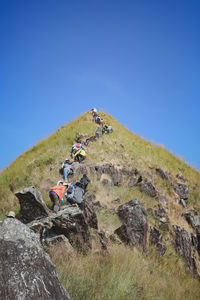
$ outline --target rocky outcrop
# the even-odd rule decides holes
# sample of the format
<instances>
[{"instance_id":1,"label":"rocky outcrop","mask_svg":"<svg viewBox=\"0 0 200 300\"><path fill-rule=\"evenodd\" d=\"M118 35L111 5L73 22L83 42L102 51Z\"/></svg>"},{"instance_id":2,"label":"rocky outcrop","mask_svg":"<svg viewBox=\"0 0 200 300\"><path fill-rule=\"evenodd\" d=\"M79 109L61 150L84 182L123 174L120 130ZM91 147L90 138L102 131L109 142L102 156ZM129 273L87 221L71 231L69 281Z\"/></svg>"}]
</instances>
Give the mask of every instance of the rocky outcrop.
<instances>
[{"instance_id":1,"label":"rocky outcrop","mask_svg":"<svg viewBox=\"0 0 200 300\"><path fill-rule=\"evenodd\" d=\"M15 193L16 197L19 199L20 207L20 218L24 223L28 223L36 219L38 219L43 218L48 216L50 211L44 202L41 193L33 186L24 189Z\"/></svg>"},{"instance_id":2,"label":"rocky outcrop","mask_svg":"<svg viewBox=\"0 0 200 300\"><path fill-rule=\"evenodd\" d=\"M106 174L110 176L114 185L117 186L121 186L123 182L123 180L122 171L115 168L114 165L110 164L105 164L101 166L96 166L95 169L98 175L98 177L101 177L102 174Z\"/></svg>"},{"instance_id":3,"label":"rocky outcrop","mask_svg":"<svg viewBox=\"0 0 200 300\"><path fill-rule=\"evenodd\" d=\"M68 254L70 256L74 256L75 252L73 248L69 242L69 240L63 235L59 235L55 236L46 238L44 242L44 246L49 247L51 247L59 244L59 245L63 244L62 245L64 249L64 252Z\"/></svg>"},{"instance_id":4,"label":"rocky outcrop","mask_svg":"<svg viewBox=\"0 0 200 300\"><path fill-rule=\"evenodd\" d=\"M26 226L19 221L14 219L7 219L0 224L0 242L1 246L0 249L0 299L10 299L15 300L28 299L32 300L39 299L55 300L57 299L66 300L70 299L69 295L65 289L60 285L55 268L47 254L42 249L37 235Z\"/></svg>"},{"instance_id":5,"label":"rocky outcrop","mask_svg":"<svg viewBox=\"0 0 200 300\"><path fill-rule=\"evenodd\" d=\"M52 239L53 237L55 241L57 236L64 235L69 241L71 245L79 251L84 252L91 248L91 240L88 225L96 229L98 228L96 214L90 201L86 200L83 210L80 210L80 208L71 206L64 206L62 210L48 217L39 220L35 220L27 224L30 229L37 233L40 238L41 242L46 243L47 239ZM52 243L48 243L49 246L53 245L53 241ZM60 237L57 241L61 241Z\"/></svg>"},{"instance_id":6,"label":"rocky outcrop","mask_svg":"<svg viewBox=\"0 0 200 300\"><path fill-rule=\"evenodd\" d=\"M188 210L184 212L183 215L187 222L195 229L197 228L195 227L200 227L200 219L198 215L197 211L193 210L190 211Z\"/></svg>"},{"instance_id":7,"label":"rocky outcrop","mask_svg":"<svg viewBox=\"0 0 200 300\"><path fill-rule=\"evenodd\" d=\"M138 184L139 187L141 192L143 192L149 196L154 197L156 197L157 193L156 189L152 182L151 182L146 179L143 180L139 183Z\"/></svg>"},{"instance_id":8,"label":"rocky outcrop","mask_svg":"<svg viewBox=\"0 0 200 300\"><path fill-rule=\"evenodd\" d=\"M134 199L127 203L120 206L119 205L118 211L118 215L121 220L124 224L122 226L115 230L115 232L124 243L142 248L144 250L146 250L147 236L148 226L147 219L144 213L144 211L140 203L137 199Z\"/></svg>"},{"instance_id":9,"label":"rocky outcrop","mask_svg":"<svg viewBox=\"0 0 200 300\"><path fill-rule=\"evenodd\" d=\"M176 175L177 176L175 177L183 182L185 182L186 181L182 174L180 173Z\"/></svg>"},{"instance_id":10,"label":"rocky outcrop","mask_svg":"<svg viewBox=\"0 0 200 300\"><path fill-rule=\"evenodd\" d=\"M196 275L198 275L196 260L195 253L195 249L193 248L193 244L191 236L183 227L178 226L174 225L173 228L173 229L175 233L175 247L176 251L180 253L180 254L185 260L187 264L187 268L191 271Z\"/></svg>"},{"instance_id":11,"label":"rocky outcrop","mask_svg":"<svg viewBox=\"0 0 200 300\"><path fill-rule=\"evenodd\" d=\"M178 194L182 199L186 200L188 199L189 189L187 184L179 183L175 183L177 182L173 183L173 188L177 195Z\"/></svg>"},{"instance_id":12,"label":"rocky outcrop","mask_svg":"<svg viewBox=\"0 0 200 300\"><path fill-rule=\"evenodd\" d=\"M83 213L87 224L91 227L95 229L98 229L98 224L96 212L95 212L92 201L89 199L91 199L91 195L88 191L84 196L83 201Z\"/></svg>"},{"instance_id":13,"label":"rocky outcrop","mask_svg":"<svg viewBox=\"0 0 200 300\"><path fill-rule=\"evenodd\" d=\"M155 227L151 227L150 232L150 236L149 241L151 245L156 245L157 249L159 252L160 256L163 256L165 254L166 250L166 246L163 244L162 243L162 235L160 231Z\"/></svg>"},{"instance_id":14,"label":"rocky outcrop","mask_svg":"<svg viewBox=\"0 0 200 300\"><path fill-rule=\"evenodd\" d=\"M155 168L156 172L162 179L167 180L171 180L171 175L166 171L160 168L156 168L156 170Z\"/></svg>"},{"instance_id":15,"label":"rocky outcrop","mask_svg":"<svg viewBox=\"0 0 200 300\"><path fill-rule=\"evenodd\" d=\"M68 206L65 209L60 211L52 216L51 219L53 226L48 232L49 235L57 235L62 234L67 237L70 242L70 244L74 247L79 251L85 252L91 249L91 239L89 230L88 225L85 219L83 211L81 211L78 207Z\"/></svg>"}]
</instances>

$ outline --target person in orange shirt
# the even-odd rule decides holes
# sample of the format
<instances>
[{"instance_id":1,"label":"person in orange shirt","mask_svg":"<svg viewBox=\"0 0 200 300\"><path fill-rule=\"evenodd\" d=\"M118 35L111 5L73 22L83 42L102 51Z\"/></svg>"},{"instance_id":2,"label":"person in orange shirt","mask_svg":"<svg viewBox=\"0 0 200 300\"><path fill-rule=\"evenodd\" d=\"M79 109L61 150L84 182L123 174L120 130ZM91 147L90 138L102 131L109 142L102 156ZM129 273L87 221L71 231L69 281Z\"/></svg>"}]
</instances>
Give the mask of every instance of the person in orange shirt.
<instances>
[{"instance_id":1,"label":"person in orange shirt","mask_svg":"<svg viewBox=\"0 0 200 300\"><path fill-rule=\"evenodd\" d=\"M49 196L53 204L52 208L55 213L59 211L60 209L62 199L67 187L66 183L64 183L61 181L59 181L56 186L55 186L50 189Z\"/></svg>"}]
</instances>

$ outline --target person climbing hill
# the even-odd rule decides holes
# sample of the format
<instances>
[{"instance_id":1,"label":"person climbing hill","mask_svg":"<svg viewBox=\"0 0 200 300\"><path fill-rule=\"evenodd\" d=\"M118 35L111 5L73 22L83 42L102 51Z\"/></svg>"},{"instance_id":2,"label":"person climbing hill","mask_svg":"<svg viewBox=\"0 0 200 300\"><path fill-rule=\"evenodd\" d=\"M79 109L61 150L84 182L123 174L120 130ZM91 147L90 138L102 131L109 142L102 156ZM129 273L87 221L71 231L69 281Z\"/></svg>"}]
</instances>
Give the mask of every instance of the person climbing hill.
<instances>
[{"instance_id":1,"label":"person climbing hill","mask_svg":"<svg viewBox=\"0 0 200 300\"><path fill-rule=\"evenodd\" d=\"M54 212L58 212L60 208L63 196L65 193L67 187L66 183L64 183L61 181L59 181L56 186L54 186L50 189L49 196L52 202L52 208Z\"/></svg>"},{"instance_id":2,"label":"person climbing hill","mask_svg":"<svg viewBox=\"0 0 200 300\"><path fill-rule=\"evenodd\" d=\"M83 149L84 151L84 148L82 144L80 143L77 143L73 144L71 152L71 157L73 154L74 153L80 149Z\"/></svg>"},{"instance_id":3,"label":"person climbing hill","mask_svg":"<svg viewBox=\"0 0 200 300\"><path fill-rule=\"evenodd\" d=\"M77 150L73 155L74 160L79 162L80 164L86 157L86 153L84 149L81 148Z\"/></svg>"},{"instance_id":4,"label":"person climbing hill","mask_svg":"<svg viewBox=\"0 0 200 300\"><path fill-rule=\"evenodd\" d=\"M93 114L93 117L98 115L98 112L96 108L94 108L89 111L89 112Z\"/></svg>"},{"instance_id":5,"label":"person climbing hill","mask_svg":"<svg viewBox=\"0 0 200 300\"><path fill-rule=\"evenodd\" d=\"M67 182L68 175L73 173L73 170L71 166L72 164L68 158L66 158L62 165L62 169L63 177L64 181Z\"/></svg>"},{"instance_id":6,"label":"person climbing hill","mask_svg":"<svg viewBox=\"0 0 200 300\"><path fill-rule=\"evenodd\" d=\"M81 208L83 208L83 196L86 191L87 186L90 181L90 180L85 173L80 181L75 183L76 182L71 183L67 190L66 195L65 193L66 199L66 200L69 204L74 205L72 204L76 204Z\"/></svg>"}]
</instances>

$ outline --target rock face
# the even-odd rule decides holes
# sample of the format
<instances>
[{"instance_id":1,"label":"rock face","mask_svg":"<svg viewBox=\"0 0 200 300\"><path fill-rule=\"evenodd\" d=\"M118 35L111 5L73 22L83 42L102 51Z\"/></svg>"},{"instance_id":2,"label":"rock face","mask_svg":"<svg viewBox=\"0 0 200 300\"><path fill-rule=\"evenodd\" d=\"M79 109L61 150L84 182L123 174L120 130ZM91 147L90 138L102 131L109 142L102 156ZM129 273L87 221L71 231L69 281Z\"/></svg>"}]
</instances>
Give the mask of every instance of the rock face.
<instances>
[{"instance_id":1,"label":"rock face","mask_svg":"<svg viewBox=\"0 0 200 300\"><path fill-rule=\"evenodd\" d=\"M146 179L144 180L138 184L141 192L143 192L149 196L154 197L156 197L157 193L156 189L155 188L155 187L152 182L148 181Z\"/></svg>"},{"instance_id":2,"label":"rock face","mask_svg":"<svg viewBox=\"0 0 200 300\"><path fill-rule=\"evenodd\" d=\"M91 247L91 239L89 230L88 225L86 222L83 211L81 211L78 207L68 206L65 209L60 211L52 216L51 219L53 226L48 232L49 235L55 235L62 234L67 237L70 242L70 244L74 247L79 251L83 251L84 252L88 251Z\"/></svg>"},{"instance_id":3,"label":"rock face","mask_svg":"<svg viewBox=\"0 0 200 300\"><path fill-rule=\"evenodd\" d=\"M90 193L86 193L84 196L83 201L83 213L86 221L89 226L95 229L98 229L98 224L96 212L95 212L92 201L90 199Z\"/></svg>"},{"instance_id":4,"label":"rock face","mask_svg":"<svg viewBox=\"0 0 200 300\"><path fill-rule=\"evenodd\" d=\"M185 200L187 200L188 199L189 189L187 184L179 183L173 183L173 186L174 190L180 197L181 198Z\"/></svg>"},{"instance_id":5,"label":"rock face","mask_svg":"<svg viewBox=\"0 0 200 300\"><path fill-rule=\"evenodd\" d=\"M162 235L160 231L155 227L151 227L150 234L150 236L149 240L150 244L155 245L156 245L157 248L159 252L160 256L163 256L164 255L166 251L166 246L160 242L162 242Z\"/></svg>"},{"instance_id":6,"label":"rock face","mask_svg":"<svg viewBox=\"0 0 200 300\"><path fill-rule=\"evenodd\" d=\"M121 240L127 244L140 247L144 250L146 250L147 235L148 227L147 219L141 206L138 200L134 199L127 203L120 206L119 206L118 210L118 214L123 223L123 225L117 229L116 228L115 232L119 237Z\"/></svg>"},{"instance_id":7,"label":"rock face","mask_svg":"<svg viewBox=\"0 0 200 300\"><path fill-rule=\"evenodd\" d=\"M197 212L195 211L185 211L183 214L183 215L188 223L195 229L197 228L195 227L200 227L200 219Z\"/></svg>"},{"instance_id":8,"label":"rock face","mask_svg":"<svg viewBox=\"0 0 200 300\"><path fill-rule=\"evenodd\" d=\"M24 223L28 223L36 219L38 219L43 218L48 216L50 211L44 202L41 193L33 186L24 189L15 193L16 197L19 199L20 207L20 218Z\"/></svg>"},{"instance_id":9,"label":"rock face","mask_svg":"<svg viewBox=\"0 0 200 300\"><path fill-rule=\"evenodd\" d=\"M32 300L39 299L55 300L58 299L69 300L70 298L66 290L60 285L54 265L52 264L48 255L44 253L36 234L18 220L12 219L7 219L0 224L0 245L1 243L0 252L0 299L10 299L15 300L28 299Z\"/></svg>"},{"instance_id":10,"label":"rock face","mask_svg":"<svg viewBox=\"0 0 200 300\"><path fill-rule=\"evenodd\" d=\"M110 176L114 185L117 186L121 186L123 182L123 180L122 171L117 169L111 164L105 164L101 166L95 166L95 171L97 172L97 176L99 180L100 179L102 174L106 174Z\"/></svg>"},{"instance_id":11,"label":"rock face","mask_svg":"<svg viewBox=\"0 0 200 300\"><path fill-rule=\"evenodd\" d=\"M175 233L175 247L177 251L178 252L179 252L182 257L186 260L189 271L190 270L195 274L197 275L198 274L197 269L196 258L193 250L194 250L192 246L193 246L191 235L182 227L173 225L173 229Z\"/></svg>"}]
</instances>

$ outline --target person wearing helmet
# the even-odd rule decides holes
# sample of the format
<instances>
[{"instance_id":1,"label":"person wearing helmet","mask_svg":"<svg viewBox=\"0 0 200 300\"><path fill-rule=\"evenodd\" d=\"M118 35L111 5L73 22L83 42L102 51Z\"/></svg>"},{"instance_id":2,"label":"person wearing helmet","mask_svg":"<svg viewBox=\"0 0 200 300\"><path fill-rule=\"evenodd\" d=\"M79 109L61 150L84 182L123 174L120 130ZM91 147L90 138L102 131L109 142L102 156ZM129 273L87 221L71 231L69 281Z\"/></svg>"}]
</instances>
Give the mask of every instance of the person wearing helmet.
<instances>
[{"instance_id":1,"label":"person wearing helmet","mask_svg":"<svg viewBox=\"0 0 200 300\"><path fill-rule=\"evenodd\" d=\"M63 203L62 199L67 187L66 184L61 181L58 181L57 185L51 188L49 194L49 196L52 202L52 208L54 212L58 212L60 208L62 201Z\"/></svg>"},{"instance_id":2,"label":"person wearing helmet","mask_svg":"<svg viewBox=\"0 0 200 300\"><path fill-rule=\"evenodd\" d=\"M84 149L81 148L77 150L73 156L74 160L79 162L80 164L86 157L86 153Z\"/></svg>"},{"instance_id":3,"label":"person wearing helmet","mask_svg":"<svg viewBox=\"0 0 200 300\"><path fill-rule=\"evenodd\" d=\"M71 152L71 157L73 154L74 153L78 150L82 148L84 151L84 148L81 143L77 143L73 144Z\"/></svg>"},{"instance_id":4,"label":"person wearing helmet","mask_svg":"<svg viewBox=\"0 0 200 300\"><path fill-rule=\"evenodd\" d=\"M67 181L68 175L73 172L73 170L71 166L72 164L68 158L66 158L62 165L63 174L63 178L66 183Z\"/></svg>"},{"instance_id":5,"label":"person wearing helmet","mask_svg":"<svg viewBox=\"0 0 200 300\"><path fill-rule=\"evenodd\" d=\"M14 211L10 211L7 215L7 218L11 218L15 219L15 212Z\"/></svg>"}]
</instances>

